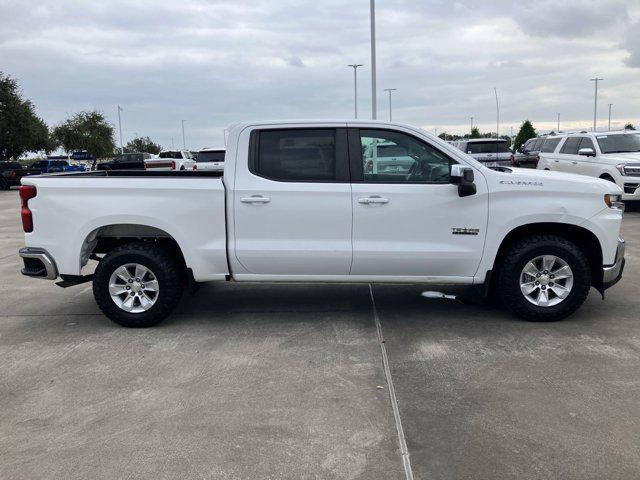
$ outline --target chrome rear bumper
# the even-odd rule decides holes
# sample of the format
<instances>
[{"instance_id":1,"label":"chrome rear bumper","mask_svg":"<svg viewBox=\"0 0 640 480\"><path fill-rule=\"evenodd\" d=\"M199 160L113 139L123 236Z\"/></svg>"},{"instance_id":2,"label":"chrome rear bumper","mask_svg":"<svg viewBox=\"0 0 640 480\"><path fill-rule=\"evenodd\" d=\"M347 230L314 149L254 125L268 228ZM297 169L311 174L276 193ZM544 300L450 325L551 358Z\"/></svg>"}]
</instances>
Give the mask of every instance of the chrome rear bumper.
<instances>
[{"instance_id":1,"label":"chrome rear bumper","mask_svg":"<svg viewBox=\"0 0 640 480\"><path fill-rule=\"evenodd\" d=\"M613 265L603 267L603 290L605 290L616 284L621 279L625 264L625 248L626 244L625 239L619 238L615 261Z\"/></svg>"},{"instance_id":2,"label":"chrome rear bumper","mask_svg":"<svg viewBox=\"0 0 640 480\"><path fill-rule=\"evenodd\" d=\"M20 257L23 259L24 266L21 270L22 274L27 276L51 280L55 280L58 276L57 266L52 256L45 249L25 247L19 250Z\"/></svg>"}]
</instances>

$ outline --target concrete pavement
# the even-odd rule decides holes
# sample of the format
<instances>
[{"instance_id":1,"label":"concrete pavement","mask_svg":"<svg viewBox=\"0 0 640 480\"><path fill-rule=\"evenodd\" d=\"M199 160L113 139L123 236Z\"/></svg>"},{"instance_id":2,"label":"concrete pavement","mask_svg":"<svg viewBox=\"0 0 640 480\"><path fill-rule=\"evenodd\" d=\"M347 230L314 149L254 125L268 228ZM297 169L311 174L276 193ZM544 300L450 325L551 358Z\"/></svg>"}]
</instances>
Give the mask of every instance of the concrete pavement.
<instances>
[{"instance_id":1,"label":"concrete pavement","mask_svg":"<svg viewBox=\"0 0 640 480\"><path fill-rule=\"evenodd\" d=\"M20 276L17 249L23 244L16 190L0 194L0 479L69 478L404 479L399 445L367 286L206 285L194 296L186 295L176 314L157 328L136 331L117 327L99 313L87 284L67 289ZM640 328L638 324L640 268L640 215L632 213L625 217L624 234L628 241L626 276L602 301L594 291L577 315L563 322L544 324L525 323L494 309L420 298L421 287L377 286L373 288L415 479L505 479L509 478L624 479L640 477Z\"/></svg>"}]
</instances>

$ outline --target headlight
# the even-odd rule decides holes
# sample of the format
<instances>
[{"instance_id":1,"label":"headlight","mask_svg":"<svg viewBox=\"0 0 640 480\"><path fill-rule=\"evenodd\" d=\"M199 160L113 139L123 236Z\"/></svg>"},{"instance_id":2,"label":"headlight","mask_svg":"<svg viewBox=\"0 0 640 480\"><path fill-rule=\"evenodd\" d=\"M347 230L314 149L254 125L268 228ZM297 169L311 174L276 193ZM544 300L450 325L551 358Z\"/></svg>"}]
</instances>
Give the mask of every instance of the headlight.
<instances>
[{"instance_id":1,"label":"headlight","mask_svg":"<svg viewBox=\"0 0 640 480\"><path fill-rule=\"evenodd\" d=\"M619 172L624 176L640 176L640 164L618 164L616 167Z\"/></svg>"},{"instance_id":2,"label":"headlight","mask_svg":"<svg viewBox=\"0 0 640 480\"><path fill-rule=\"evenodd\" d=\"M604 194L604 201L607 207L624 211L624 204L622 201L622 194Z\"/></svg>"}]
</instances>

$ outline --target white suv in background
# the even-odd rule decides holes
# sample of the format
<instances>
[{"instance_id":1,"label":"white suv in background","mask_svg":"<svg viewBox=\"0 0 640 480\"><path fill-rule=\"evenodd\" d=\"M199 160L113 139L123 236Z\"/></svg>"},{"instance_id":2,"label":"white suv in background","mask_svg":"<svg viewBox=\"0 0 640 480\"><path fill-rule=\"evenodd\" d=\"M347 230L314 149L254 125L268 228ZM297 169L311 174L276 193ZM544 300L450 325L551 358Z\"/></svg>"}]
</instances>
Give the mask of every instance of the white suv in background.
<instances>
[{"instance_id":1,"label":"white suv in background","mask_svg":"<svg viewBox=\"0 0 640 480\"><path fill-rule=\"evenodd\" d=\"M157 158L144 160L145 170L160 171L183 170L191 170L196 163L191 152L188 150L168 150L160 152Z\"/></svg>"},{"instance_id":2,"label":"white suv in background","mask_svg":"<svg viewBox=\"0 0 640 480\"><path fill-rule=\"evenodd\" d=\"M624 191L623 200L640 200L640 132L632 131L617 131L613 132L596 132L569 134L561 138L553 151L548 152L542 151L537 169L574 173L604 179L614 182Z\"/></svg>"},{"instance_id":3,"label":"white suv in background","mask_svg":"<svg viewBox=\"0 0 640 480\"><path fill-rule=\"evenodd\" d=\"M220 172L224 171L225 148L203 148L198 154L196 158L196 164L193 165L193 170L202 171L215 171Z\"/></svg>"},{"instance_id":4,"label":"white suv in background","mask_svg":"<svg viewBox=\"0 0 640 480\"><path fill-rule=\"evenodd\" d=\"M484 138L476 138L455 142L454 146L466 153L487 167L511 166L512 154L506 139Z\"/></svg>"}]
</instances>

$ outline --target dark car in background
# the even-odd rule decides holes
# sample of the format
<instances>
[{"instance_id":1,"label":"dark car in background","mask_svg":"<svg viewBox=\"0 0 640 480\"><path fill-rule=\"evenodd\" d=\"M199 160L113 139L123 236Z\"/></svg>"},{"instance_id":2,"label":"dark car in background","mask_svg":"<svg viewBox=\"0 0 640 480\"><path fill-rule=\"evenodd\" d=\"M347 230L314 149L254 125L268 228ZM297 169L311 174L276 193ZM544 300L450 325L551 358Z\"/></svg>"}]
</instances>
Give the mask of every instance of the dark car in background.
<instances>
[{"instance_id":1,"label":"dark car in background","mask_svg":"<svg viewBox=\"0 0 640 480\"><path fill-rule=\"evenodd\" d=\"M97 164L96 169L99 170L144 170L144 160L152 158L152 155L148 153L143 153L137 152L135 153L125 153L120 155L111 161Z\"/></svg>"},{"instance_id":2,"label":"dark car in background","mask_svg":"<svg viewBox=\"0 0 640 480\"><path fill-rule=\"evenodd\" d=\"M536 168L539 160L539 154L545 139L544 137L536 137L528 140L515 152L512 158L512 164L514 167L531 168Z\"/></svg>"},{"instance_id":3,"label":"dark car in background","mask_svg":"<svg viewBox=\"0 0 640 480\"><path fill-rule=\"evenodd\" d=\"M7 190L12 186L19 186L22 177L32 175L37 175L41 173L39 169L29 169L23 168L19 162L11 161L2 161L0 164L0 190Z\"/></svg>"}]
</instances>

